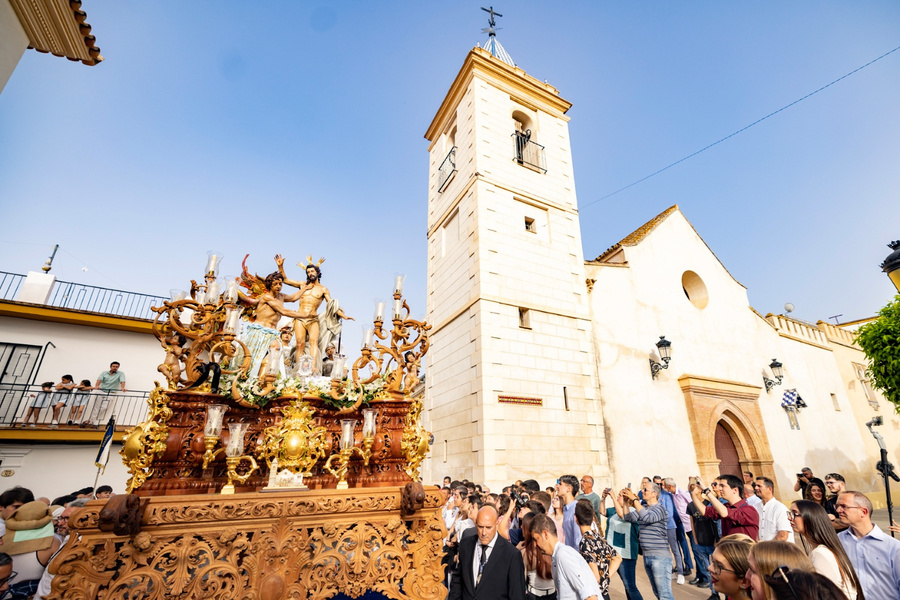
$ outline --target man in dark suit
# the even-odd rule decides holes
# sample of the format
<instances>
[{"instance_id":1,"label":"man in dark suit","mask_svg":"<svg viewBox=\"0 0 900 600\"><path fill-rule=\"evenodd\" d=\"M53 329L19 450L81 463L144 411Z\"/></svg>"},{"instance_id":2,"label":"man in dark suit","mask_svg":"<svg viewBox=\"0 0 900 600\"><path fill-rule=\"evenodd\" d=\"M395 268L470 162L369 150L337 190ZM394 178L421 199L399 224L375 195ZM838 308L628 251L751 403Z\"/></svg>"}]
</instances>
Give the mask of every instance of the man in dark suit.
<instances>
[{"instance_id":1,"label":"man in dark suit","mask_svg":"<svg viewBox=\"0 0 900 600\"><path fill-rule=\"evenodd\" d=\"M464 537L460 543L458 565L452 576L449 596L449 600L525 600L525 573L521 553L509 542L497 534L498 513L494 505L487 505L479 510L476 519L477 535Z\"/></svg>"}]
</instances>

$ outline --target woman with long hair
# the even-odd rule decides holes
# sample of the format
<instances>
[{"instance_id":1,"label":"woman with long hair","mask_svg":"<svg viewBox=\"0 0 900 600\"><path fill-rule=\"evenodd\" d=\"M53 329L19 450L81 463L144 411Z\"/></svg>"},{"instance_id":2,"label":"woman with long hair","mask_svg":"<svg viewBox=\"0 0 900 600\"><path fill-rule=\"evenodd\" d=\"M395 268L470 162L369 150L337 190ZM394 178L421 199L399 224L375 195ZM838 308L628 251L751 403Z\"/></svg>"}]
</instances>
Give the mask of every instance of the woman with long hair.
<instances>
[{"instance_id":1,"label":"woman with long hair","mask_svg":"<svg viewBox=\"0 0 900 600\"><path fill-rule=\"evenodd\" d=\"M560 496L556 493L554 493L551 499L551 505L547 514L554 522L557 528L557 533L559 542L565 544L565 533L563 529L563 511Z\"/></svg>"},{"instance_id":2,"label":"woman with long hair","mask_svg":"<svg viewBox=\"0 0 900 600\"><path fill-rule=\"evenodd\" d=\"M838 538L825 509L815 502L804 500L797 500L790 505L789 517L793 530L800 535L803 547L817 572L833 581L846 595L851 600L864 600L858 577L843 547Z\"/></svg>"},{"instance_id":3,"label":"woman with long hair","mask_svg":"<svg viewBox=\"0 0 900 600\"><path fill-rule=\"evenodd\" d=\"M790 542L770 540L756 543L752 548L749 554L749 567L747 573L750 583L752 594L752 600L775 600L774 594L763 576L770 575L779 567L786 567L790 570L799 570L814 573L815 569L807 556L800 547Z\"/></svg>"},{"instance_id":4,"label":"woman with long hair","mask_svg":"<svg viewBox=\"0 0 900 600\"><path fill-rule=\"evenodd\" d=\"M811 482L807 487L804 493L804 500L811 501L816 503L824 507L826 500L826 493L823 487L816 482Z\"/></svg>"},{"instance_id":5,"label":"woman with long hair","mask_svg":"<svg viewBox=\"0 0 900 600\"><path fill-rule=\"evenodd\" d=\"M717 544L713 553L708 567L712 584L715 591L724 594L731 600L748 600L750 596L750 584L747 573L749 567L748 556L754 544L752 540L722 538Z\"/></svg>"},{"instance_id":6,"label":"woman with long hair","mask_svg":"<svg viewBox=\"0 0 900 600\"><path fill-rule=\"evenodd\" d=\"M787 569L777 568L773 574L764 577L772 592L774 600L845 600L845 594L831 580L818 573L811 573L803 571L792 571Z\"/></svg>"},{"instance_id":7,"label":"woman with long hair","mask_svg":"<svg viewBox=\"0 0 900 600\"><path fill-rule=\"evenodd\" d=\"M526 573L526 600L556 600L557 595L552 573L552 559L541 551L532 535L532 523L536 513L527 513L522 520L523 543L521 551Z\"/></svg>"}]
</instances>

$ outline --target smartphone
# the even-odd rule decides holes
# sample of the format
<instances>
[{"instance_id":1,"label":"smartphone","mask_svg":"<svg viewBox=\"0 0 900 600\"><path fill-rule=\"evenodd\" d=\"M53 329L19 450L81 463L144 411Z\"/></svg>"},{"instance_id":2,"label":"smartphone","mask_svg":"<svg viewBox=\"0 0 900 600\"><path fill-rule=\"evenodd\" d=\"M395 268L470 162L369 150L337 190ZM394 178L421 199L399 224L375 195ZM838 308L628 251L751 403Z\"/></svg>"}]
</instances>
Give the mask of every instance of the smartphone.
<instances>
[{"instance_id":1,"label":"smartphone","mask_svg":"<svg viewBox=\"0 0 900 600\"><path fill-rule=\"evenodd\" d=\"M609 495L611 494L612 490L611 486L604 489L604 494Z\"/></svg>"},{"instance_id":2,"label":"smartphone","mask_svg":"<svg viewBox=\"0 0 900 600\"><path fill-rule=\"evenodd\" d=\"M626 487L627 489L631 489L631 483L629 482Z\"/></svg>"}]
</instances>

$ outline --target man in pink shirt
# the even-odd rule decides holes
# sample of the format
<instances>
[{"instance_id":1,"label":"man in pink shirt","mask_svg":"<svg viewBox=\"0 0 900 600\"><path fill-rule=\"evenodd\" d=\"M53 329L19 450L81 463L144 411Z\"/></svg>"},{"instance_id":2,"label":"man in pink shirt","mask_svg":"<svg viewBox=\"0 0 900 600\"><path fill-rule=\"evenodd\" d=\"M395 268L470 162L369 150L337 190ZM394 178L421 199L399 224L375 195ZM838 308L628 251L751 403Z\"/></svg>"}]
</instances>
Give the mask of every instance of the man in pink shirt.
<instances>
[{"instance_id":1,"label":"man in pink shirt","mask_svg":"<svg viewBox=\"0 0 900 600\"><path fill-rule=\"evenodd\" d=\"M678 488L674 478L668 477L664 480L664 487L672 496L676 511L676 515L680 521L683 528L683 534L678 538L684 562L684 568L687 573L693 570L693 563L691 557L693 546L692 526L690 517L687 513L687 507L691 502L691 496L685 490ZM701 577L698 570L697 576L689 583L695 586Z\"/></svg>"}]
</instances>

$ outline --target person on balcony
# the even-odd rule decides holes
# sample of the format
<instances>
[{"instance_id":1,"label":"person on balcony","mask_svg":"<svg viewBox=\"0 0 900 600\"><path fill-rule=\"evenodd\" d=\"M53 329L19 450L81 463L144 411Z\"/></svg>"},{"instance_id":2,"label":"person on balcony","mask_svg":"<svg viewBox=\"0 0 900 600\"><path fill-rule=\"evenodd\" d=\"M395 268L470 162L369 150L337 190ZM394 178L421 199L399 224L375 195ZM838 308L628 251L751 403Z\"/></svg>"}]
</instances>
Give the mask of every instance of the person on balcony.
<instances>
[{"instance_id":1,"label":"person on balcony","mask_svg":"<svg viewBox=\"0 0 900 600\"><path fill-rule=\"evenodd\" d=\"M56 391L54 395L55 404L52 409L52 415L51 428L55 428L58 426L61 413L70 400L72 392L75 386L72 376L67 374L62 376L60 383L56 384L55 389Z\"/></svg>"},{"instance_id":2,"label":"person on balcony","mask_svg":"<svg viewBox=\"0 0 900 600\"><path fill-rule=\"evenodd\" d=\"M120 364L118 361L113 361L110 365L109 370L102 372L98 377L94 387L100 390L101 394L94 406L87 420L82 426L96 426L100 423L108 408L111 395L118 393L118 391L127 392L126 385L126 378L124 372L119 370Z\"/></svg>"},{"instance_id":3,"label":"person on balcony","mask_svg":"<svg viewBox=\"0 0 900 600\"><path fill-rule=\"evenodd\" d=\"M34 428L36 426L41 410L51 405L53 392L52 391L54 385L52 381L41 383L41 391L36 394L31 394L32 401L25 418L23 425ZM34 421L29 425L29 419Z\"/></svg>"},{"instance_id":4,"label":"person on balcony","mask_svg":"<svg viewBox=\"0 0 900 600\"><path fill-rule=\"evenodd\" d=\"M75 389L72 408L67 423L69 425L79 425L92 391L95 389L91 384L90 380L84 379Z\"/></svg>"}]
</instances>

